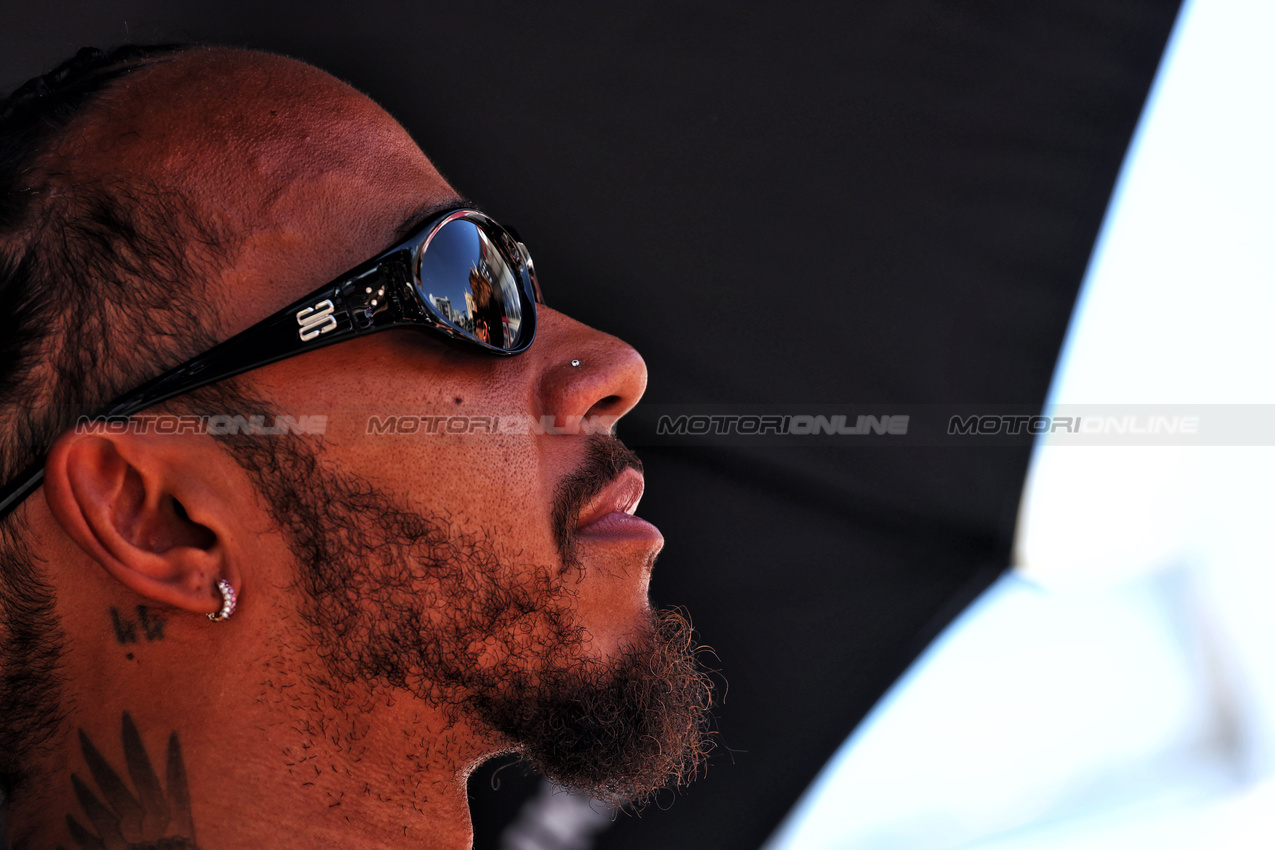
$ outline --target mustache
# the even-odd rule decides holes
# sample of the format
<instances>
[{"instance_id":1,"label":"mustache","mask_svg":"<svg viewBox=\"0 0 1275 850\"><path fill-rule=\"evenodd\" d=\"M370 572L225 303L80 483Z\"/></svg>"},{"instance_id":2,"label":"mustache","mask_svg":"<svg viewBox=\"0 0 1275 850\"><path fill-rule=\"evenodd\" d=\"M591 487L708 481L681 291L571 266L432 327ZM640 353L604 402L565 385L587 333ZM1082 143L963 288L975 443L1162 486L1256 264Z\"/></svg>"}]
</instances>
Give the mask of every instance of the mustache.
<instances>
[{"instance_id":1,"label":"mustache","mask_svg":"<svg viewBox=\"0 0 1275 850\"><path fill-rule=\"evenodd\" d=\"M565 566L577 565L575 528L582 508L609 485L625 470L630 468L643 472L643 465L637 455L614 435L592 435L587 438L584 461L578 470L564 478L555 489L552 519L555 542Z\"/></svg>"}]
</instances>

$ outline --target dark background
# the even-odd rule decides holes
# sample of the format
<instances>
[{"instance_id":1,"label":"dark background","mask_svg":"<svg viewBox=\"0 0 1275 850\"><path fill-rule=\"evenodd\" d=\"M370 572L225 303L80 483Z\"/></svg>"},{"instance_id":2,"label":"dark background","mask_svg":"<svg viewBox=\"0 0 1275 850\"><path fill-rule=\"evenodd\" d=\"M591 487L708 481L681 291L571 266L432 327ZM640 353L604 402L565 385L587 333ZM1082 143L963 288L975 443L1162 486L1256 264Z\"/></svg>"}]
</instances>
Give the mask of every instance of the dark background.
<instances>
[{"instance_id":1,"label":"dark background","mask_svg":"<svg viewBox=\"0 0 1275 850\"><path fill-rule=\"evenodd\" d=\"M223 3L60 1L4 6L0 84L6 91L86 45L194 39L268 49L313 62L374 96L404 123L455 187L519 230L530 246L551 304L635 344L650 366L649 407L621 433L641 451L649 475L642 513L660 526L669 542L652 586L657 603L686 605L729 682L718 712L720 745L703 780L636 817L623 815L597 838L602 848L752 848L765 838L837 745L929 640L1007 566L1029 441L987 446L852 439L830 445L659 443L651 429L659 410L783 404L802 411L888 414L912 405L1041 405L1100 219L1178 7L1162 0L1083 0L1049 3L902 0L830 4L649 3L625 5L506 2ZM494 793L488 767L471 782L478 848L491 847L535 782L507 769Z\"/></svg>"}]
</instances>

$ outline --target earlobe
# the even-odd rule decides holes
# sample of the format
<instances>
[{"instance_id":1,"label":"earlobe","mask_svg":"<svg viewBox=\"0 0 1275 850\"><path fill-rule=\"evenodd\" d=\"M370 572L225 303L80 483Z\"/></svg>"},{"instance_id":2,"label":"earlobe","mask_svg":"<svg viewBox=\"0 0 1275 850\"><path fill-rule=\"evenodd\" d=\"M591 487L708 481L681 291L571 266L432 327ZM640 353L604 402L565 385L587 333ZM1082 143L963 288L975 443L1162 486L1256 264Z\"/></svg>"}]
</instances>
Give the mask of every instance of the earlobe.
<instances>
[{"instance_id":1,"label":"earlobe","mask_svg":"<svg viewBox=\"0 0 1275 850\"><path fill-rule=\"evenodd\" d=\"M152 601L195 612L213 613L223 604L215 583L221 578L239 584L227 552L214 529L192 518L192 509L180 500L173 486L179 479L185 487L187 500L210 496L209 491L170 465L175 455L136 435L71 434L61 437L51 449L45 469L45 496L55 520L80 549L126 587ZM208 511L194 511L196 517Z\"/></svg>"}]
</instances>

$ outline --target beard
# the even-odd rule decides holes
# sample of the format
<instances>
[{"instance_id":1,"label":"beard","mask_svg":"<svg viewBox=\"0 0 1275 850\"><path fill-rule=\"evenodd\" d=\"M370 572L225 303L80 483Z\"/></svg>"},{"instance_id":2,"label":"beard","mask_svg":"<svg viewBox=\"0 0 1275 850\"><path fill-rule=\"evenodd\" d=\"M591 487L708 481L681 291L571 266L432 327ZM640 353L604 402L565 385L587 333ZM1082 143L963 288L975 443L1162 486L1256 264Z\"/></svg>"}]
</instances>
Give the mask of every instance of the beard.
<instances>
[{"instance_id":1,"label":"beard","mask_svg":"<svg viewBox=\"0 0 1275 850\"><path fill-rule=\"evenodd\" d=\"M443 711L449 722L467 721L496 742L496 751L515 751L552 782L609 803L640 805L658 790L693 779L710 749L712 683L699 665L691 625L679 611L656 611L618 653L601 660L584 653L589 637L575 616L578 578L583 575L573 536L580 508L627 467L641 464L615 437L591 436L585 464L558 487L551 515L561 562L553 566L518 563L517 546L487 533L463 530L447 516L421 514L358 478L324 470L318 455L297 438L230 437L235 458L251 475L298 558L303 618L310 628L330 693L348 693L359 686L405 691Z\"/></svg>"}]
</instances>

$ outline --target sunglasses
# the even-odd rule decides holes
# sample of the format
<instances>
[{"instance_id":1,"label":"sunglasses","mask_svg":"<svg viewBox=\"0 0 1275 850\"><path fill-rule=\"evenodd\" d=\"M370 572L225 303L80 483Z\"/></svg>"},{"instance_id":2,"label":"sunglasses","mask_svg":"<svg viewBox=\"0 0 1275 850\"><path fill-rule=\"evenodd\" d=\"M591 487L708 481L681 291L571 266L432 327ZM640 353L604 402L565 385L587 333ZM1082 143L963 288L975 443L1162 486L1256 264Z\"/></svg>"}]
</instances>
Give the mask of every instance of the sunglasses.
<instances>
[{"instance_id":1,"label":"sunglasses","mask_svg":"<svg viewBox=\"0 0 1275 850\"><path fill-rule=\"evenodd\" d=\"M97 416L102 419L126 417L174 397L221 380L328 345L384 330L410 327L434 333L455 344L502 357L524 352L535 338L537 304L543 304L531 257L516 236L479 211L460 209L434 216L399 244L204 353L164 373L108 404ZM0 519L6 515L42 483L46 454L0 491Z\"/></svg>"}]
</instances>

